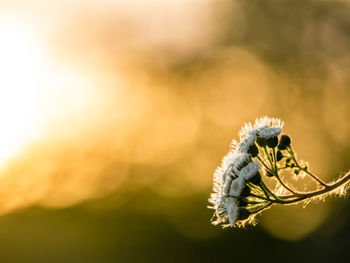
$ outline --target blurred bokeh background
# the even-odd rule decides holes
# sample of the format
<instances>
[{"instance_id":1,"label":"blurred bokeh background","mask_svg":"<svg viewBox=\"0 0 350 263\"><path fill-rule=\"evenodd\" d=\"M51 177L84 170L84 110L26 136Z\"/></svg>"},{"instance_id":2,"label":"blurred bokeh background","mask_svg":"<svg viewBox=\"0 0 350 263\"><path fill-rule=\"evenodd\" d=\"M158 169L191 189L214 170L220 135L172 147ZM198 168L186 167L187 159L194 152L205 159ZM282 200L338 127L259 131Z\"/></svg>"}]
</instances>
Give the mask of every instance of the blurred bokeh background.
<instances>
[{"instance_id":1,"label":"blurred bokeh background","mask_svg":"<svg viewBox=\"0 0 350 263\"><path fill-rule=\"evenodd\" d=\"M243 123L264 115L281 118L286 122L284 132L290 135L299 157L309 161L312 170L325 180L333 180L350 169L350 1L202 0L35 0L29 1L1 0L0 8L0 261L5 263L20 262L189 262L254 262L258 261L311 262L339 261L346 254L350 240L350 198L329 198L325 201L302 206L274 207L262 215L257 226L244 229L222 229L209 224L213 211L206 208L212 185L212 175ZM312 185L288 178L302 190Z\"/></svg>"}]
</instances>

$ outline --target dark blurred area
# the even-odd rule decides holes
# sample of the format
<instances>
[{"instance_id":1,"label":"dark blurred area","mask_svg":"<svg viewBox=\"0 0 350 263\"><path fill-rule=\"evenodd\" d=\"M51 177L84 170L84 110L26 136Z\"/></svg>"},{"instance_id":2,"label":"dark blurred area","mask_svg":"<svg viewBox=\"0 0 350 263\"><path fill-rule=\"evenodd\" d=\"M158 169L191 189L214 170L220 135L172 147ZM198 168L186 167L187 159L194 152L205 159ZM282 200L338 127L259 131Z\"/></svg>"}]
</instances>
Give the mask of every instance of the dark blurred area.
<instances>
[{"instance_id":1,"label":"dark blurred area","mask_svg":"<svg viewBox=\"0 0 350 263\"><path fill-rule=\"evenodd\" d=\"M34 1L23 3L19 1L1 1L0 35L4 44L10 38L9 45L0 47L4 54L22 54L16 61L12 55L8 59L16 62L12 68L7 61L0 63L2 73L0 109L1 122L6 132L0 132L0 143L8 147L0 153L3 160L0 175L0 262L20 262L250 262L336 262L346 259L347 246L350 242L350 203L348 198L328 197L325 201L295 206L273 207L258 217L258 224L244 229L222 228L209 224L213 211L207 208L213 173L243 124L263 115L280 118L285 121L284 132L290 135L298 157L308 161L312 170L326 181L335 180L350 169L350 104L350 1L257 1L230 0L126 1ZM45 49L45 56L25 57L33 51L21 34L13 34L12 23L26 29L41 43L40 52ZM289 178L301 190L312 185ZM11 51L14 41L25 45ZM10 69L15 68L13 77L7 78ZM17 82L23 74L25 82ZM9 144L10 139L21 144Z\"/></svg>"}]
</instances>

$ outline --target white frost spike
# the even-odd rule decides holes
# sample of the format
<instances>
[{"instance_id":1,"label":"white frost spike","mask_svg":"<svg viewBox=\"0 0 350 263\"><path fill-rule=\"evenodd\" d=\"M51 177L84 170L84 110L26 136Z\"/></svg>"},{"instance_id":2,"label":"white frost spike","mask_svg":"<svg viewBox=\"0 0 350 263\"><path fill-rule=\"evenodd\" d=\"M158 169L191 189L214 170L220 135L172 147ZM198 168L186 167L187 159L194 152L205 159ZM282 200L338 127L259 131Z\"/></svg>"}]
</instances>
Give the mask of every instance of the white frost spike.
<instances>
[{"instance_id":1,"label":"white frost spike","mask_svg":"<svg viewBox=\"0 0 350 263\"><path fill-rule=\"evenodd\" d=\"M239 132L239 136L241 139L253 134L254 136L255 132L255 129L251 123L249 121L247 124L246 122Z\"/></svg>"},{"instance_id":2,"label":"white frost spike","mask_svg":"<svg viewBox=\"0 0 350 263\"><path fill-rule=\"evenodd\" d=\"M256 129L260 129L260 128L268 126L273 127L278 127L282 129L284 124L284 122L277 118L272 118L265 116L257 119L256 120L253 127Z\"/></svg>"},{"instance_id":3,"label":"white frost spike","mask_svg":"<svg viewBox=\"0 0 350 263\"><path fill-rule=\"evenodd\" d=\"M235 161L237 157L237 154L234 152L231 151L223 158L221 167L223 171L226 171Z\"/></svg>"}]
</instances>

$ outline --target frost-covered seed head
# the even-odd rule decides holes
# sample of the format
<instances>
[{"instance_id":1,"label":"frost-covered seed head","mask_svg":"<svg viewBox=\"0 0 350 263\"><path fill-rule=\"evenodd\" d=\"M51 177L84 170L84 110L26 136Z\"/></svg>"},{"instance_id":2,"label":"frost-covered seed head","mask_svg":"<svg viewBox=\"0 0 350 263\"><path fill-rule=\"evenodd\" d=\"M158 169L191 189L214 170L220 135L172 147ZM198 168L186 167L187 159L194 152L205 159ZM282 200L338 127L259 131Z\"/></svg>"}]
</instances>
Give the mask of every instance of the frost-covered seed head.
<instances>
[{"instance_id":1,"label":"frost-covered seed head","mask_svg":"<svg viewBox=\"0 0 350 263\"><path fill-rule=\"evenodd\" d=\"M282 129L281 127L274 127L268 126L264 126L258 129L257 130L257 136L260 138L266 139L270 139L276 137L281 133Z\"/></svg>"},{"instance_id":2,"label":"frost-covered seed head","mask_svg":"<svg viewBox=\"0 0 350 263\"><path fill-rule=\"evenodd\" d=\"M235 173L238 174L239 174L241 169L248 165L252 160L251 156L250 155L246 153L241 153L243 154L238 155L235 161L233 168Z\"/></svg>"},{"instance_id":3,"label":"frost-covered seed head","mask_svg":"<svg viewBox=\"0 0 350 263\"><path fill-rule=\"evenodd\" d=\"M257 162L251 162L240 171L239 177L241 177L246 181L248 181L259 172L260 166L261 165Z\"/></svg>"},{"instance_id":4,"label":"frost-covered seed head","mask_svg":"<svg viewBox=\"0 0 350 263\"><path fill-rule=\"evenodd\" d=\"M231 177L227 177L223 186L223 194L224 194L228 195L230 191L232 180L233 182L233 178Z\"/></svg>"},{"instance_id":5,"label":"frost-covered seed head","mask_svg":"<svg viewBox=\"0 0 350 263\"><path fill-rule=\"evenodd\" d=\"M283 135L278 139L284 123L278 119L272 118L264 117L256 120L253 126L251 123L245 124L240 133L240 142L233 141L234 148L223 158L222 164L216 169L214 176L214 182L213 191L215 192L210 195L209 202L213 205L209 207L215 210L214 216L211 222L215 225L220 224L224 227L227 226L243 226L247 223L255 224L254 217L274 204L295 204L305 200L315 199L316 198L321 199L330 194L343 194L350 186L350 171L341 178L332 183L326 183L310 172L303 161L300 166L296 158L293 149L289 146L291 142L289 136ZM324 189L317 187L315 191L301 192L295 192L280 180L279 173L282 169L287 172L291 172L296 175L303 176L310 175L320 187L322 185ZM275 176L279 183L274 190L270 188L262 182L261 171L270 177ZM261 146L265 147L267 146L272 149L266 148L259 152L256 143ZM277 154L274 150L278 147ZM285 162L279 162L284 158ZM286 148L288 151L283 152Z\"/></svg>"},{"instance_id":6,"label":"frost-covered seed head","mask_svg":"<svg viewBox=\"0 0 350 263\"><path fill-rule=\"evenodd\" d=\"M245 186L244 181L242 177L238 177L238 178L232 181L229 194L232 196L240 196L242 191Z\"/></svg>"},{"instance_id":7,"label":"frost-covered seed head","mask_svg":"<svg viewBox=\"0 0 350 263\"><path fill-rule=\"evenodd\" d=\"M246 186L247 181L258 185L261 181L261 176L259 172L260 166L258 162L253 162L253 158L258 156L259 150L256 144L258 140L262 140L266 143L268 139L276 137L280 132L284 123L277 119L265 117L256 120L254 124L248 123L243 126L239 133L239 142L232 140L232 149L223 159L221 164L216 170L214 174L214 184L213 189L214 193L210 195L209 202L213 205L209 208L215 209L215 218L212 224L223 224L223 226L234 226L238 220L245 220L251 215L247 209L239 211L238 207L249 207L246 197L251 197L251 186Z\"/></svg>"},{"instance_id":8,"label":"frost-covered seed head","mask_svg":"<svg viewBox=\"0 0 350 263\"><path fill-rule=\"evenodd\" d=\"M276 137L281 133L283 125L283 123L280 119L274 118L270 118L265 116L256 120L253 126L256 132L257 138L257 142L259 146L264 147L269 144L269 147L273 148L277 146L278 145L274 146L276 142L276 139L273 139L273 140L269 142L268 140Z\"/></svg>"},{"instance_id":9,"label":"frost-covered seed head","mask_svg":"<svg viewBox=\"0 0 350 263\"><path fill-rule=\"evenodd\" d=\"M225 205L227 212L230 225L233 227L236 222L238 217L238 208L237 204L236 199L232 198L227 198L225 201Z\"/></svg>"},{"instance_id":10,"label":"frost-covered seed head","mask_svg":"<svg viewBox=\"0 0 350 263\"><path fill-rule=\"evenodd\" d=\"M255 134L250 134L250 135L242 139L237 147L239 151L243 153L247 153L250 148L255 144L256 136Z\"/></svg>"}]
</instances>

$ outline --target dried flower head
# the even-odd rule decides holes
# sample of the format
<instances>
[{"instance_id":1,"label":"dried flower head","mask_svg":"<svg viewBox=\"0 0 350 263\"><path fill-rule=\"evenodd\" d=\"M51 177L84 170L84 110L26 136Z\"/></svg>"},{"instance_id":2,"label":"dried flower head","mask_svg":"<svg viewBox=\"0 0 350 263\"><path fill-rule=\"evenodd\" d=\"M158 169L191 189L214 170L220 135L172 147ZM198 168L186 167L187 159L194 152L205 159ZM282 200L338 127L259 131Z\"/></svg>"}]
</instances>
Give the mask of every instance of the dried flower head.
<instances>
[{"instance_id":1,"label":"dried flower head","mask_svg":"<svg viewBox=\"0 0 350 263\"><path fill-rule=\"evenodd\" d=\"M256 120L254 124L246 123L239 132L240 142L233 140L231 144L232 148L224 158L221 164L216 170L214 174L214 181L213 192L208 201L213 205L209 207L215 210L212 222L214 225L221 224L224 226L243 226L248 223L255 224L255 216L275 204L292 204L315 198L323 198L331 193L336 193L343 194L349 185L350 177L350 172L332 184L328 184L324 182L318 177L309 171L308 166L299 162L291 146L291 138L287 135L281 135L282 129L284 124L280 119L274 118L270 118L265 116ZM284 181L280 174L281 169L295 175L303 174L311 177L317 185L317 190L310 192L302 192L298 191ZM263 182L268 178L272 178L278 181L281 188L277 189L271 189Z\"/></svg>"}]
</instances>

